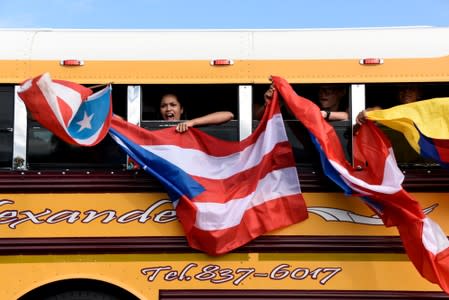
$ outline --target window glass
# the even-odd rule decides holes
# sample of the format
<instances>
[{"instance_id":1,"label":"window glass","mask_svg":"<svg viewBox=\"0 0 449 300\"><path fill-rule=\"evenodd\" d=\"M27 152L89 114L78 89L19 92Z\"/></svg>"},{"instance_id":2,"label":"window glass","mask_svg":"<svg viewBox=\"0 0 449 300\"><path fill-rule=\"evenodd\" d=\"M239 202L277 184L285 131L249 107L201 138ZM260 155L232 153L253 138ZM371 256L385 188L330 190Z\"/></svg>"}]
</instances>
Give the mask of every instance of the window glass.
<instances>
[{"instance_id":1,"label":"window glass","mask_svg":"<svg viewBox=\"0 0 449 300\"><path fill-rule=\"evenodd\" d=\"M12 128L13 126L14 114L14 86L1 86L0 84L0 101L1 105L0 114L0 128Z\"/></svg>"},{"instance_id":2,"label":"window glass","mask_svg":"<svg viewBox=\"0 0 449 300\"><path fill-rule=\"evenodd\" d=\"M0 168L8 168L8 169L12 167L13 145L13 133L14 111L14 86L10 85L0 85L0 101L1 105L0 114Z\"/></svg>"},{"instance_id":3,"label":"window glass","mask_svg":"<svg viewBox=\"0 0 449 300\"><path fill-rule=\"evenodd\" d=\"M14 133L1 130L0 131L0 168L5 168L9 169L12 167L13 145L13 134Z\"/></svg>"},{"instance_id":4,"label":"window glass","mask_svg":"<svg viewBox=\"0 0 449 300\"><path fill-rule=\"evenodd\" d=\"M28 129L29 136L28 153L28 161L29 169L119 169L123 169L125 162L125 155L114 140L107 135L104 140L95 146L91 147L83 147L69 144L63 141L44 128L36 127Z\"/></svg>"}]
</instances>

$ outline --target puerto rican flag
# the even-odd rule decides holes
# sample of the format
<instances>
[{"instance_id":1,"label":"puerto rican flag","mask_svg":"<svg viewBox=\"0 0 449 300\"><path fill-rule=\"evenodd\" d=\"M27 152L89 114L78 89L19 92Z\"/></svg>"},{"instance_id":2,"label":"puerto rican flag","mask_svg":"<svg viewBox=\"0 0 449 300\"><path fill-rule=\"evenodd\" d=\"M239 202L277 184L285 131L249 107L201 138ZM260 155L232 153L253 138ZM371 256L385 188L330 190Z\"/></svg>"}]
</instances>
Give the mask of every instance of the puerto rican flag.
<instances>
[{"instance_id":1,"label":"puerto rican flag","mask_svg":"<svg viewBox=\"0 0 449 300\"><path fill-rule=\"evenodd\" d=\"M149 131L134 125L112 115L110 86L93 95L91 90L74 83L51 79L48 73L25 82L18 93L37 121L66 142L90 147L101 141L108 131L121 147L146 171L158 179L165 187L176 208L177 216L183 227L188 241L192 247L213 255L223 254L247 243L261 234L299 222L307 218L307 209L301 193L296 167L291 147L288 141L277 101L273 101L267 110L256 131L244 141L234 142L220 140L206 134L198 129L192 128L186 133L177 133L174 127L156 131Z\"/></svg>"},{"instance_id":2,"label":"puerto rican flag","mask_svg":"<svg viewBox=\"0 0 449 300\"><path fill-rule=\"evenodd\" d=\"M288 82L281 78L273 76L273 83L296 118L302 122L308 130L321 157L322 166L325 174L345 191L349 195L361 196L362 200L381 217L386 226L396 226L398 230L406 252L411 261L422 276L431 282L439 284L445 292L449 294L449 240L439 226L429 218L425 216L418 202L401 187L404 177L396 162L391 145L387 138L375 124L369 121L361 127L353 138L353 151L355 167L346 160L342 147L337 135L332 126L322 118L319 107L309 100L297 95Z\"/></svg>"},{"instance_id":3,"label":"puerto rican flag","mask_svg":"<svg viewBox=\"0 0 449 300\"><path fill-rule=\"evenodd\" d=\"M112 115L111 94L111 87L109 86L92 95L92 90L83 86L72 82L60 80L52 80L49 74L46 73L42 75L24 82L19 88L18 95L22 99L33 116L40 124L52 132L67 143L85 146L93 146L100 142L108 132Z\"/></svg>"},{"instance_id":4,"label":"puerto rican flag","mask_svg":"<svg viewBox=\"0 0 449 300\"><path fill-rule=\"evenodd\" d=\"M272 102L254 133L242 142L223 141L210 136L195 128L191 128L185 133L177 133L174 127L153 131L149 131L114 117L110 133L122 148L145 170L157 178L165 187L176 208L177 216L183 227L190 246L212 255L223 254L243 245L264 233L302 221L308 217L306 206L301 193L297 171L291 147L288 141L277 100Z\"/></svg>"}]
</instances>

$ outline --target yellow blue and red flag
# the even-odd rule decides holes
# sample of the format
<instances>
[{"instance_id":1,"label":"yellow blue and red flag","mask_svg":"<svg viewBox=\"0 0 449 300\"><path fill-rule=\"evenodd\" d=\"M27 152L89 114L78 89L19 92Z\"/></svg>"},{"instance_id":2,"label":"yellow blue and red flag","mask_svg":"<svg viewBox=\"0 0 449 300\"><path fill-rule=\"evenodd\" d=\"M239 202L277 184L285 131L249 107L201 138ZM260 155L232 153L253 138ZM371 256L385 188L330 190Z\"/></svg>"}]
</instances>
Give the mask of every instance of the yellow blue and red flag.
<instances>
[{"instance_id":1,"label":"yellow blue and red flag","mask_svg":"<svg viewBox=\"0 0 449 300\"><path fill-rule=\"evenodd\" d=\"M438 162L441 166L449 168L449 98L433 98L435 99L424 100L412 103L400 105L388 109L367 111L367 119L375 121L400 132L405 136L408 142L415 151L424 157Z\"/></svg>"}]
</instances>

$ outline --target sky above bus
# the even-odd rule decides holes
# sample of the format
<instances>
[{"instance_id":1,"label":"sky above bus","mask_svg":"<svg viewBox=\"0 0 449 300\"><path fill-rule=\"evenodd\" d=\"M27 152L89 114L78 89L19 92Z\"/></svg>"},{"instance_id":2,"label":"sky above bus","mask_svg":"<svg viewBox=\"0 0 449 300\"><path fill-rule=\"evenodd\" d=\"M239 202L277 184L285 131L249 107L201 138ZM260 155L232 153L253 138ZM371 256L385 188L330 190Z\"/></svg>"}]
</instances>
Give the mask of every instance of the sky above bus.
<instances>
[{"instance_id":1,"label":"sky above bus","mask_svg":"<svg viewBox=\"0 0 449 300\"><path fill-rule=\"evenodd\" d=\"M343 28L366 27L423 26L449 26L449 0L271 0L124 0L0 0L0 28L55 28L108 29L266 29L289 28Z\"/></svg>"}]
</instances>

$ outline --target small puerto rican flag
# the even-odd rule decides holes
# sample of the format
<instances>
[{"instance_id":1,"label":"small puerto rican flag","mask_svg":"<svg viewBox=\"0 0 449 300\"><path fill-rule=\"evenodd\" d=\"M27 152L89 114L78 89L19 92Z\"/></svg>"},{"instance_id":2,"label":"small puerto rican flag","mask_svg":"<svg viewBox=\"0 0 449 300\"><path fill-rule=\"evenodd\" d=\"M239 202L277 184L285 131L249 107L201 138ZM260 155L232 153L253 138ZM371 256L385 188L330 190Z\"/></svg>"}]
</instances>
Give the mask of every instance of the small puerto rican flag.
<instances>
[{"instance_id":1,"label":"small puerto rican flag","mask_svg":"<svg viewBox=\"0 0 449 300\"><path fill-rule=\"evenodd\" d=\"M49 74L46 73L42 75L24 82L20 87L18 94L34 117L41 125L45 127L67 143L85 146L93 146L100 142L108 132L112 115L111 94L111 88L109 85L100 91L93 94L92 90L76 83L60 80L52 80Z\"/></svg>"}]
</instances>

